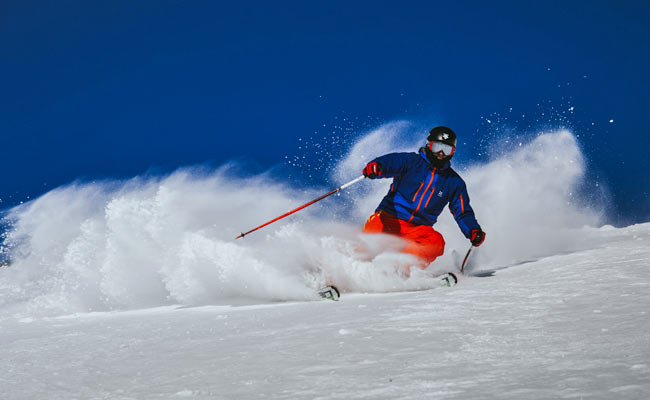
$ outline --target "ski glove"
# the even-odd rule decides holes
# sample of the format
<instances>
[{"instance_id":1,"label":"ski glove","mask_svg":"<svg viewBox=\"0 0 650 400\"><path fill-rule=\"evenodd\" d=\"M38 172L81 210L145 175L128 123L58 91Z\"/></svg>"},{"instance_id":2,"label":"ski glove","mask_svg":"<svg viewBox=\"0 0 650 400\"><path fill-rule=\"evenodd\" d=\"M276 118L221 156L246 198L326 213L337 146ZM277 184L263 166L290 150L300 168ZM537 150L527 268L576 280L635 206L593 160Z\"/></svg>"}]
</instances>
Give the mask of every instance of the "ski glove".
<instances>
[{"instance_id":1,"label":"ski glove","mask_svg":"<svg viewBox=\"0 0 650 400\"><path fill-rule=\"evenodd\" d=\"M471 232L471 239L470 239L473 246L477 247L481 245L484 242L486 234L481 230L479 229L473 229Z\"/></svg>"},{"instance_id":2,"label":"ski glove","mask_svg":"<svg viewBox=\"0 0 650 400\"><path fill-rule=\"evenodd\" d=\"M373 179L380 177L382 173L382 169L380 164L376 162L369 162L363 170L363 175L368 178Z\"/></svg>"}]
</instances>

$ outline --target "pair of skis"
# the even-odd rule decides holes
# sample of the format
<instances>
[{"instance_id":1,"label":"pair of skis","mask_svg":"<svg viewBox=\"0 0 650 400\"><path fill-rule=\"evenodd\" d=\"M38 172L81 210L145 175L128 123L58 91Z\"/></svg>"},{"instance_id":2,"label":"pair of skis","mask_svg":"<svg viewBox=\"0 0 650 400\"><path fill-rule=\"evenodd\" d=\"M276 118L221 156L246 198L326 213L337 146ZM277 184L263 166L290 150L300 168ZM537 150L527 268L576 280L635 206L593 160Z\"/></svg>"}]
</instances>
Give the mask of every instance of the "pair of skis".
<instances>
[{"instance_id":1,"label":"pair of skis","mask_svg":"<svg viewBox=\"0 0 650 400\"><path fill-rule=\"evenodd\" d=\"M337 301L340 299L340 291L335 285L331 285L325 287L318 290L318 293L322 298ZM450 287L454 286L458 283L458 279L456 275L452 272L448 272L443 274L436 277L441 287ZM473 247L472 245L467 252L462 262L460 270L462 274L463 273L468 259Z\"/></svg>"},{"instance_id":2,"label":"pair of skis","mask_svg":"<svg viewBox=\"0 0 650 400\"><path fill-rule=\"evenodd\" d=\"M318 290L318 293L322 298L330 300L337 301L340 299L340 291L335 285L331 285L325 287ZM437 279L439 286L444 287L451 287L456 285L458 281L457 276L453 273L449 272L438 276L433 279Z\"/></svg>"}]
</instances>

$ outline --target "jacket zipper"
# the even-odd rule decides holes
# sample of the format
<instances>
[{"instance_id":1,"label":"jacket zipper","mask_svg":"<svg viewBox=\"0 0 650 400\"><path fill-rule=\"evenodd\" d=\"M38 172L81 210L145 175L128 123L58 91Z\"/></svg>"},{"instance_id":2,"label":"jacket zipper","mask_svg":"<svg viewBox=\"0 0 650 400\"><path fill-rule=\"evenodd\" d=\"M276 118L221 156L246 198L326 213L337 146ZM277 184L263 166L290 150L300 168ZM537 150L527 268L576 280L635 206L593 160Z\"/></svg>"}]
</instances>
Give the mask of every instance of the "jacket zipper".
<instances>
[{"instance_id":1,"label":"jacket zipper","mask_svg":"<svg viewBox=\"0 0 650 400\"><path fill-rule=\"evenodd\" d=\"M411 222L418 211L421 205L424 195L429 188L433 182L435 176L436 168L434 168L432 172L430 181L429 182L420 199L416 208L407 222Z\"/></svg>"},{"instance_id":2,"label":"jacket zipper","mask_svg":"<svg viewBox=\"0 0 650 400\"><path fill-rule=\"evenodd\" d=\"M425 182L421 182L421 183L412 200L412 202L415 202L415 200L418 194L424 183Z\"/></svg>"}]
</instances>

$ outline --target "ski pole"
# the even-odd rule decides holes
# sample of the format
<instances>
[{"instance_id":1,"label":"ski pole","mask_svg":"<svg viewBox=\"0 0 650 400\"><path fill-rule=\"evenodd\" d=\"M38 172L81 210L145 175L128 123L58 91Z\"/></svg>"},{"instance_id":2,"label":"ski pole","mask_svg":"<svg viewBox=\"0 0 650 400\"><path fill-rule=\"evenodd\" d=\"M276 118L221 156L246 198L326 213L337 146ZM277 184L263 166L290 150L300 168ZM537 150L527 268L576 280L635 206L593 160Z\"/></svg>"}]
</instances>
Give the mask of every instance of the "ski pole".
<instances>
[{"instance_id":1,"label":"ski pole","mask_svg":"<svg viewBox=\"0 0 650 400\"><path fill-rule=\"evenodd\" d=\"M463 273L464 269L465 266L471 252L474 246L472 245L471 245L465 256L461 266L461 273Z\"/></svg>"},{"instance_id":2,"label":"ski pole","mask_svg":"<svg viewBox=\"0 0 650 400\"><path fill-rule=\"evenodd\" d=\"M284 218L319 201L348 187L364 179L366 177L362 175L355 179L315 199L299 207L280 216L257 227L247 232L241 234L234 239L242 238L247 235L272 223Z\"/></svg>"}]
</instances>

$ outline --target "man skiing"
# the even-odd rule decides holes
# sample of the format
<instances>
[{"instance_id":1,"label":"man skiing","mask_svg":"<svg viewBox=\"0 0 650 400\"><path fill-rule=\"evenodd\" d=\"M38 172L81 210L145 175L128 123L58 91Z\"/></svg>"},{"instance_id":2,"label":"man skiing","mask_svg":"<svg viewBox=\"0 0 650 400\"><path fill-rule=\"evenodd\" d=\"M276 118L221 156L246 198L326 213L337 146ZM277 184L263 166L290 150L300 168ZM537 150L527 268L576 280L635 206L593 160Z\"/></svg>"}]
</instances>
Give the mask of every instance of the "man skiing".
<instances>
[{"instance_id":1,"label":"man skiing","mask_svg":"<svg viewBox=\"0 0 650 400\"><path fill-rule=\"evenodd\" d=\"M393 182L388 193L383 199L372 216L367 221L363 229L363 233L384 233L399 236L405 240L404 252L417 256L418 266L423 269L443 253L445 244L443 236L432 228L444 207L448 205L461 231L471 242L473 246L480 246L485 239L485 235L477 221L470 205L465 182L450 166L450 161L455 151L457 140L456 134L449 128L438 125L429 132L426 145L419 149L419 153L390 153L374 159L363 170L363 175L368 178L393 178Z\"/></svg>"}]
</instances>

